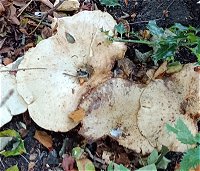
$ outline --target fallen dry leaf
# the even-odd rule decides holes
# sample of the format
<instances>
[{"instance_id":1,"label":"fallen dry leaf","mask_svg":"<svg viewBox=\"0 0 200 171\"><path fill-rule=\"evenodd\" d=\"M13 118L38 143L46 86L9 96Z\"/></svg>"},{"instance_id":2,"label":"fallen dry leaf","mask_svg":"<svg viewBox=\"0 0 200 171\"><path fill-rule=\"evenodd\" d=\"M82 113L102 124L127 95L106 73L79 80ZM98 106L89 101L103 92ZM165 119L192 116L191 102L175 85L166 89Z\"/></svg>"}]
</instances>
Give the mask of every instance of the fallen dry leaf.
<instances>
[{"instance_id":1,"label":"fallen dry leaf","mask_svg":"<svg viewBox=\"0 0 200 171\"><path fill-rule=\"evenodd\" d=\"M126 5L127 7L128 5L128 0L124 0L124 1Z\"/></svg>"},{"instance_id":2,"label":"fallen dry leaf","mask_svg":"<svg viewBox=\"0 0 200 171\"><path fill-rule=\"evenodd\" d=\"M17 16L16 13L16 9L12 4L10 7L10 14L9 18L12 22L13 24L20 25L20 23L16 16Z\"/></svg>"},{"instance_id":3,"label":"fallen dry leaf","mask_svg":"<svg viewBox=\"0 0 200 171\"><path fill-rule=\"evenodd\" d=\"M3 64L6 65L7 65L13 62L14 61L10 58L6 57L7 58L3 58Z\"/></svg>"},{"instance_id":4,"label":"fallen dry leaf","mask_svg":"<svg viewBox=\"0 0 200 171\"><path fill-rule=\"evenodd\" d=\"M43 39L47 39L47 38L52 36L52 29L48 27L44 27L42 30L41 35Z\"/></svg>"},{"instance_id":5,"label":"fallen dry leaf","mask_svg":"<svg viewBox=\"0 0 200 171\"><path fill-rule=\"evenodd\" d=\"M65 171L71 171L74 167L74 165L75 161L73 157L66 154L65 155L62 162L62 167L64 170Z\"/></svg>"},{"instance_id":6,"label":"fallen dry leaf","mask_svg":"<svg viewBox=\"0 0 200 171\"><path fill-rule=\"evenodd\" d=\"M0 16L1 14L1 13L5 11L5 9L1 1L0 3Z\"/></svg>"},{"instance_id":7,"label":"fallen dry leaf","mask_svg":"<svg viewBox=\"0 0 200 171\"><path fill-rule=\"evenodd\" d=\"M45 132L44 131L40 131L36 130L34 137L36 139L43 145L47 148L50 149L52 148L53 140L52 142L52 137Z\"/></svg>"},{"instance_id":8,"label":"fallen dry leaf","mask_svg":"<svg viewBox=\"0 0 200 171\"><path fill-rule=\"evenodd\" d=\"M30 162L28 165L28 171L34 171L35 162Z\"/></svg>"},{"instance_id":9,"label":"fallen dry leaf","mask_svg":"<svg viewBox=\"0 0 200 171\"><path fill-rule=\"evenodd\" d=\"M162 76L167 69L167 61L165 61L165 63L164 61L156 71L153 77L153 79L155 79L159 77L160 76Z\"/></svg>"},{"instance_id":10,"label":"fallen dry leaf","mask_svg":"<svg viewBox=\"0 0 200 171\"><path fill-rule=\"evenodd\" d=\"M69 118L73 120L74 122L78 122L82 121L83 117L84 119L85 113L84 109L81 108L69 114Z\"/></svg>"}]
</instances>

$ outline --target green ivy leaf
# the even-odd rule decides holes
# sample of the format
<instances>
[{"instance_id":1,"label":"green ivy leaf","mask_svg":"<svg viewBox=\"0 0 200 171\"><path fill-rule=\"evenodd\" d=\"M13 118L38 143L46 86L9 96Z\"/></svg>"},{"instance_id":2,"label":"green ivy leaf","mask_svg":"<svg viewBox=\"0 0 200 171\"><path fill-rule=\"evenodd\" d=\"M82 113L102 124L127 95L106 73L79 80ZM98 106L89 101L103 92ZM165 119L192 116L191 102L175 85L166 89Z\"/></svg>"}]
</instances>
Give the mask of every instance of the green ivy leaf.
<instances>
[{"instance_id":1,"label":"green ivy leaf","mask_svg":"<svg viewBox=\"0 0 200 171\"><path fill-rule=\"evenodd\" d=\"M79 147L76 147L72 149L72 156L76 159L80 159L84 151L85 150Z\"/></svg>"},{"instance_id":2,"label":"green ivy leaf","mask_svg":"<svg viewBox=\"0 0 200 171\"><path fill-rule=\"evenodd\" d=\"M108 171L130 171L130 170L121 164L119 165L113 162L112 162L108 165L107 170Z\"/></svg>"},{"instance_id":3,"label":"green ivy leaf","mask_svg":"<svg viewBox=\"0 0 200 171\"><path fill-rule=\"evenodd\" d=\"M198 143L200 143L200 133L197 133L195 137L195 141Z\"/></svg>"},{"instance_id":4,"label":"green ivy leaf","mask_svg":"<svg viewBox=\"0 0 200 171\"><path fill-rule=\"evenodd\" d=\"M0 133L0 137L13 137L20 138L20 135L17 131L9 129L7 130L1 131Z\"/></svg>"},{"instance_id":5,"label":"green ivy leaf","mask_svg":"<svg viewBox=\"0 0 200 171\"><path fill-rule=\"evenodd\" d=\"M12 166L5 170L8 171L19 171L19 169L17 165L13 165L15 166Z\"/></svg>"},{"instance_id":6,"label":"green ivy leaf","mask_svg":"<svg viewBox=\"0 0 200 171\"><path fill-rule=\"evenodd\" d=\"M185 154L182 159L182 160L180 164L180 171L187 171L192 168L194 168L199 165L200 165L200 146L197 146L197 147L193 149L189 149Z\"/></svg>"},{"instance_id":7,"label":"green ivy leaf","mask_svg":"<svg viewBox=\"0 0 200 171\"><path fill-rule=\"evenodd\" d=\"M137 171L157 171L156 165L154 164L150 164L152 165L148 165L136 170Z\"/></svg>"},{"instance_id":8,"label":"green ivy leaf","mask_svg":"<svg viewBox=\"0 0 200 171\"><path fill-rule=\"evenodd\" d=\"M0 137L13 137L13 140L9 142L10 146L12 146L12 149L10 150L5 151L5 150L0 152L0 154L4 155L6 157L20 155L27 152L26 151L26 150L24 146L24 142L21 138L19 133L14 130L9 129L7 130L1 131L0 133Z\"/></svg>"},{"instance_id":9,"label":"green ivy leaf","mask_svg":"<svg viewBox=\"0 0 200 171\"><path fill-rule=\"evenodd\" d=\"M123 24L124 23L120 23L116 25L114 26L116 27L114 27L116 31L120 34L120 35L122 39L122 35L127 32L126 31L126 30Z\"/></svg>"},{"instance_id":10,"label":"green ivy leaf","mask_svg":"<svg viewBox=\"0 0 200 171\"><path fill-rule=\"evenodd\" d=\"M153 35L157 35L155 36L162 37L164 33L164 32L163 28L158 27L155 20L153 20L149 21L149 23L147 24L147 28L151 33Z\"/></svg>"},{"instance_id":11,"label":"green ivy leaf","mask_svg":"<svg viewBox=\"0 0 200 171\"><path fill-rule=\"evenodd\" d=\"M166 157L162 157L162 158L158 164L156 164L156 167L160 169L166 169L168 165L171 160L167 159Z\"/></svg>"},{"instance_id":12,"label":"green ivy leaf","mask_svg":"<svg viewBox=\"0 0 200 171\"><path fill-rule=\"evenodd\" d=\"M154 149L147 159L147 164L150 165L156 163L156 161L157 161L159 156L158 155L158 151L155 149Z\"/></svg>"},{"instance_id":13,"label":"green ivy leaf","mask_svg":"<svg viewBox=\"0 0 200 171\"><path fill-rule=\"evenodd\" d=\"M185 124L181 119L178 119L174 127L171 127L171 126L167 124L166 126L168 130L169 131L170 131L176 134L177 138L180 142L184 144L188 144L193 145L191 144L196 144L195 138L194 137L191 132Z\"/></svg>"},{"instance_id":14,"label":"green ivy leaf","mask_svg":"<svg viewBox=\"0 0 200 171\"><path fill-rule=\"evenodd\" d=\"M119 0L100 0L100 3L103 5L107 5L105 6L111 7L120 6L119 2L117 1Z\"/></svg>"},{"instance_id":15,"label":"green ivy leaf","mask_svg":"<svg viewBox=\"0 0 200 171\"><path fill-rule=\"evenodd\" d=\"M95 168L92 162L88 159L79 159L81 160L76 160L76 163L79 171L95 171Z\"/></svg>"}]
</instances>

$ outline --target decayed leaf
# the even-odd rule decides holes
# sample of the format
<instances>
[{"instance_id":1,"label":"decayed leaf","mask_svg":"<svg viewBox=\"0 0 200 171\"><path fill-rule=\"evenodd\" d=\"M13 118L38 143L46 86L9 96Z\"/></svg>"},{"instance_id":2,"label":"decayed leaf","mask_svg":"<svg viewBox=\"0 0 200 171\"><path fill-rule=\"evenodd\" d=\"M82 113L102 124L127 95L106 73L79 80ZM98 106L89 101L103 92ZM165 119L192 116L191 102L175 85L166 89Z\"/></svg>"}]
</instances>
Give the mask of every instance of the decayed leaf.
<instances>
[{"instance_id":1,"label":"decayed leaf","mask_svg":"<svg viewBox=\"0 0 200 171\"><path fill-rule=\"evenodd\" d=\"M94 165L89 159L85 158L86 159L82 159L76 160L76 163L79 171L95 171L95 169Z\"/></svg>"},{"instance_id":2,"label":"decayed leaf","mask_svg":"<svg viewBox=\"0 0 200 171\"><path fill-rule=\"evenodd\" d=\"M167 67L166 73L169 74L177 73L178 72L182 70L183 66L180 62L174 62L176 63L169 64Z\"/></svg>"},{"instance_id":3,"label":"decayed leaf","mask_svg":"<svg viewBox=\"0 0 200 171\"><path fill-rule=\"evenodd\" d=\"M1 13L5 11L5 9L1 1L0 3L0 15L1 17Z\"/></svg>"},{"instance_id":4,"label":"decayed leaf","mask_svg":"<svg viewBox=\"0 0 200 171\"><path fill-rule=\"evenodd\" d=\"M82 121L83 117L84 119L85 113L84 109L81 108L69 114L69 118L73 120L73 121L78 123L78 122Z\"/></svg>"},{"instance_id":5,"label":"decayed leaf","mask_svg":"<svg viewBox=\"0 0 200 171\"><path fill-rule=\"evenodd\" d=\"M6 57L7 58L3 58L3 64L6 65L7 65L13 62L14 61L10 58Z\"/></svg>"},{"instance_id":6,"label":"decayed leaf","mask_svg":"<svg viewBox=\"0 0 200 171\"><path fill-rule=\"evenodd\" d=\"M164 74L164 73L167 69L167 61L166 61L162 63L159 68L158 68L154 74L153 79L155 79L159 76Z\"/></svg>"},{"instance_id":7,"label":"decayed leaf","mask_svg":"<svg viewBox=\"0 0 200 171\"><path fill-rule=\"evenodd\" d=\"M45 132L44 131L40 131L36 130L34 137L36 139L43 145L47 148L50 149L51 149L53 144L52 137Z\"/></svg>"},{"instance_id":8,"label":"decayed leaf","mask_svg":"<svg viewBox=\"0 0 200 171\"><path fill-rule=\"evenodd\" d=\"M20 23L18 19L17 20L16 9L12 4L9 9L10 9L10 16L9 17L13 24L20 25Z\"/></svg>"},{"instance_id":9,"label":"decayed leaf","mask_svg":"<svg viewBox=\"0 0 200 171\"><path fill-rule=\"evenodd\" d=\"M66 154L65 154L63 158L62 165L62 169L63 167L64 171L71 171L74 167L74 165L75 161L73 157Z\"/></svg>"}]
</instances>

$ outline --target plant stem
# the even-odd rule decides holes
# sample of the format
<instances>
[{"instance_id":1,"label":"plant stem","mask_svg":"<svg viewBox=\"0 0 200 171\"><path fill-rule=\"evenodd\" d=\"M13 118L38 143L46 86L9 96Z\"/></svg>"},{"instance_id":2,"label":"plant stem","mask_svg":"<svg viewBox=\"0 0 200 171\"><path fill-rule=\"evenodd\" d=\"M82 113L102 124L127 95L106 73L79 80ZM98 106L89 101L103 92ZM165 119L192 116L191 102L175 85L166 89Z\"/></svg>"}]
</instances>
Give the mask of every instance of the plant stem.
<instances>
[{"instance_id":1,"label":"plant stem","mask_svg":"<svg viewBox=\"0 0 200 171\"><path fill-rule=\"evenodd\" d=\"M121 42L135 43L145 44L150 45L155 45L155 43L153 42L148 41L144 40L132 40L128 39L130 40L124 39L114 38L110 38L112 41Z\"/></svg>"}]
</instances>

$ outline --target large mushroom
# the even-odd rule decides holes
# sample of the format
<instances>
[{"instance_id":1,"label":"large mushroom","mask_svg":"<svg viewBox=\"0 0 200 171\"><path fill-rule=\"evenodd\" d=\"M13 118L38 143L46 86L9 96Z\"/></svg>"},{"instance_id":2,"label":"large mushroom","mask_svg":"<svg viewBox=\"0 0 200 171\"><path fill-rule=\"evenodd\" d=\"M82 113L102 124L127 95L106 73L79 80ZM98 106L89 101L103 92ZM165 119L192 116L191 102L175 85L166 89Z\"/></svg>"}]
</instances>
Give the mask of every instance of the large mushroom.
<instances>
[{"instance_id":1,"label":"large mushroom","mask_svg":"<svg viewBox=\"0 0 200 171\"><path fill-rule=\"evenodd\" d=\"M19 68L36 68L32 70L17 71L17 88L19 93L27 103L30 115L37 124L43 128L55 131L67 131L79 124L74 122L68 117L70 113L76 110L80 100L85 93L111 77L111 70L115 60L123 58L126 48L124 43L114 42L109 42L106 35L101 30L110 30L112 34L116 21L107 13L99 11L84 11L70 17L61 18L57 19L57 33L53 36L45 40L41 41L38 45L27 52L24 57L24 60L20 63Z\"/></svg>"},{"instance_id":2,"label":"large mushroom","mask_svg":"<svg viewBox=\"0 0 200 171\"><path fill-rule=\"evenodd\" d=\"M114 78L105 82L96 89L95 89L83 99L80 105L86 111L86 115L82 122L83 126L80 132L83 135L94 139L98 139L104 135L110 135L110 131L113 129L121 130L122 134L118 137L116 139L120 144L128 148L135 150L144 154L149 153L154 148L160 149L163 145L167 146L170 150L177 151L185 151L188 147L177 140L175 135L169 134L166 129L166 123L173 124L179 117L183 120L192 132L194 134L197 132L195 119L191 115L199 116L199 74L195 72L193 64L185 66L181 72L173 75L171 77L152 81L147 85L135 84L123 79ZM190 102L185 107L185 113L181 113L181 108L185 98L190 98ZM191 110L191 106L194 106L195 110ZM194 83L191 86L190 83ZM192 96L188 96L192 93Z\"/></svg>"},{"instance_id":3,"label":"large mushroom","mask_svg":"<svg viewBox=\"0 0 200 171\"><path fill-rule=\"evenodd\" d=\"M144 90L144 86L130 82L130 81L119 78L114 78L107 81L94 90L87 96L81 101L80 107L86 111L86 115L82 122L83 123L83 127L80 131L81 134L85 136L90 138L97 139L105 135L111 135L112 130L120 130L122 133L122 135L118 137L114 137L120 144L128 148L136 150L137 153L141 152L144 154L151 152L154 148L149 143L145 137L141 134L137 124L137 114L140 107L139 99L141 95Z\"/></svg>"}]
</instances>

